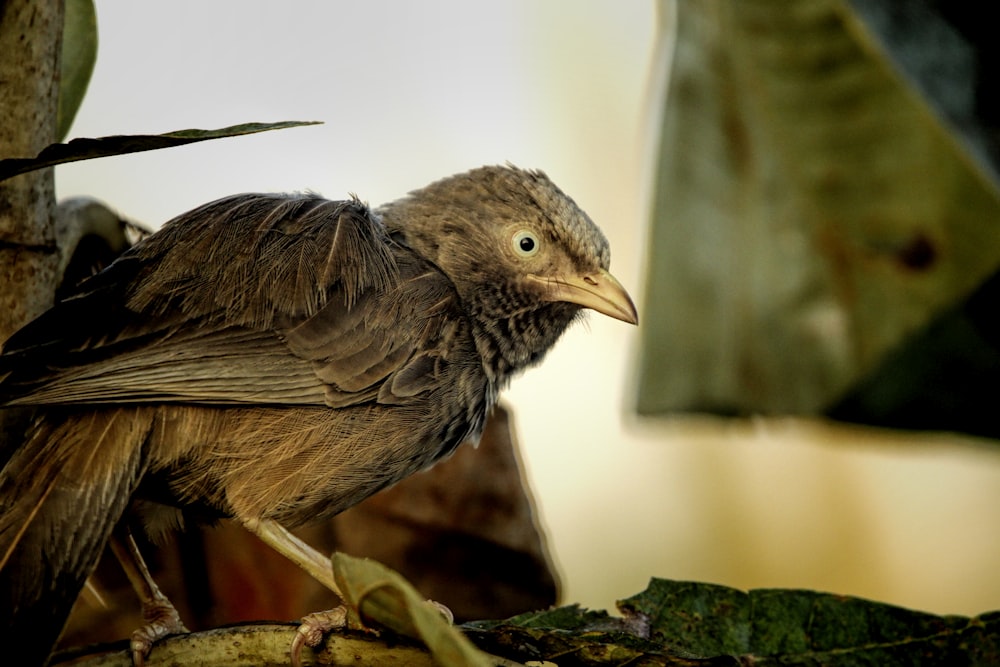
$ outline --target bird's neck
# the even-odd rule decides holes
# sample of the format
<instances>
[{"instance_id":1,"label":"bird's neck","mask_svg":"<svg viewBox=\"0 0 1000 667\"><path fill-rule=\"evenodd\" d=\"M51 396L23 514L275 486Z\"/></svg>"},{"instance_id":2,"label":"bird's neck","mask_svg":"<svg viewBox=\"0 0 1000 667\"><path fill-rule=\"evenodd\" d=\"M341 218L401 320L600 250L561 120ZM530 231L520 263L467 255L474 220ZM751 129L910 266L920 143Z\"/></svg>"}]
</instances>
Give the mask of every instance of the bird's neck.
<instances>
[{"instance_id":1,"label":"bird's neck","mask_svg":"<svg viewBox=\"0 0 1000 667\"><path fill-rule=\"evenodd\" d=\"M510 379L522 371L540 362L546 353L578 314L579 309L565 304L552 304L540 310L524 311L505 317L501 317L473 308L471 314L475 342L488 378L499 389L505 387Z\"/></svg>"}]
</instances>

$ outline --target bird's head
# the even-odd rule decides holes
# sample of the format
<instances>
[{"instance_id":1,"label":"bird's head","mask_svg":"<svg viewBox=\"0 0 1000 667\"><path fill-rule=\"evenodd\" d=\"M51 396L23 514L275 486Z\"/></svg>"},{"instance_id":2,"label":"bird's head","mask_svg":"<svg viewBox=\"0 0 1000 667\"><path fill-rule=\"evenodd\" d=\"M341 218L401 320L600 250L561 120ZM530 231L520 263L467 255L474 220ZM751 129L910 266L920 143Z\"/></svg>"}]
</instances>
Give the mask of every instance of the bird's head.
<instances>
[{"instance_id":1,"label":"bird's head","mask_svg":"<svg viewBox=\"0 0 1000 667\"><path fill-rule=\"evenodd\" d=\"M438 266L452 280L471 315L500 341L502 355L518 367L536 362L584 307L635 325L638 318L634 304L622 285L609 273L610 251L605 236L583 211L541 172L495 166L480 168L438 181L378 210L390 231L401 235L405 243Z\"/></svg>"}]
</instances>

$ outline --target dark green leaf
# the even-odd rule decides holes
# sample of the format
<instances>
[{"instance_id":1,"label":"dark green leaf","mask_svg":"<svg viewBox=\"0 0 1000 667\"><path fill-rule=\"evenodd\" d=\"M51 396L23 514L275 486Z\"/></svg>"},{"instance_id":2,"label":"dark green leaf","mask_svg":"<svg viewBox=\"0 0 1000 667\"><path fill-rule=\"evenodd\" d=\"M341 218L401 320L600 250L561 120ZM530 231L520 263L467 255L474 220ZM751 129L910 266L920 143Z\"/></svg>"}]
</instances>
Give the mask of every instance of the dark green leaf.
<instances>
[{"instance_id":1,"label":"dark green leaf","mask_svg":"<svg viewBox=\"0 0 1000 667\"><path fill-rule=\"evenodd\" d=\"M561 667L606 665L635 667L666 666L689 666L711 664L737 664L735 660L726 655L721 659L705 659L673 653L669 648L623 632L609 631L570 631L539 627L526 627L502 622L486 630L479 622L462 625L463 631L479 648L492 654L521 662L535 661L555 663Z\"/></svg>"},{"instance_id":2,"label":"dark green leaf","mask_svg":"<svg viewBox=\"0 0 1000 667\"><path fill-rule=\"evenodd\" d=\"M552 660L560 665L866 665L983 665L1000 664L1000 611L973 618L934 615L852 597L802 590L762 589L746 592L718 585L653 579L645 591L618 603L623 619L573 606L522 615L503 621L484 621L464 624L463 630L480 648L515 660Z\"/></svg>"},{"instance_id":3,"label":"dark green leaf","mask_svg":"<svg viewBox=\"0 0 1000 667\"><path fill-rule=\"evenodd\" d=\"M841 420L892 428L940 431L958 431L1000 440L1000 422L996 415L995 388L1000 377L1000 324L996 316L996 306L1000 301L1000 270L961 303L942 312L924 327L909 336L826 411L827 416Z\"/></svg>"},{"instance_id":4,"label":"dark green leaf","mask_svg":"<svg viewBox=\"0 0 1000 667\"><path fill-rule=\"evenodd\" d=\"M750 646L751 619L747 593L734 589L716 585L653 579L645 592L621 602L618 607L629 616L640 615L649 618L651 638L672 645L681 643L685 649L700 656L737 655L747 653Z\"/></svg>"},{"instance_id":5,"label":"dark green leaf","mask_svg":"<svg viewBox=\"0 0 1000 667\"><path fill-rule=\"evenodd\" d=\"M625 615L642 615L650 621L650 638L680 653L705 658L724 656L752 657L755 664L822 664L826 665L885 664L997 664L1000 659L1000 611L973 618L954 616L942 617L857 598L799 590L763 589L746 592L715 585L653 579L647 590L618 604Z\"/></svg>"},{"instance_id":6,"label":"dark green leaf","mask_svg":"<svg viewBox=\"0 0 1000 667\"><path fill-rule=\"evenodd\" d=\"M540 628L566 630L577 630L593 628L609 622L612 618L604 611L593 611L585 609L577 605L570 605L547 610L528 612L503 620L493 620L473 621L463 626L486 630L505 625L511 625L526 628Z\"/></svg>"},{"instance_id":7,"label":"dark green leaf","mask_svg":"<svg viewBox=\"0 0 1000 667\"><path fill-rule=\"evenodd\" d=\"M39 169L69 162L173 147L206 140L237 136L293 127L321 124L317 121L286 121L275 123L248 123L215 130L189 129L157 135L120 135L98 138L79 138L66 143L53 144L45 148L35 158L12 158L0 160L0 182L17 175Z\"/></svg>"},{"instance_id":8,"label":"dark green leaf","mask_svg":"<svg viewBox=\"0 0 1000 667\"><path fill-rule=\"evenodd\" d=\"M87 90L96 59L98 40L96 14L92 0L67 0L65 7L57 123L57 139L61 141L66 137Z\"/></svg>"}]
</instances>

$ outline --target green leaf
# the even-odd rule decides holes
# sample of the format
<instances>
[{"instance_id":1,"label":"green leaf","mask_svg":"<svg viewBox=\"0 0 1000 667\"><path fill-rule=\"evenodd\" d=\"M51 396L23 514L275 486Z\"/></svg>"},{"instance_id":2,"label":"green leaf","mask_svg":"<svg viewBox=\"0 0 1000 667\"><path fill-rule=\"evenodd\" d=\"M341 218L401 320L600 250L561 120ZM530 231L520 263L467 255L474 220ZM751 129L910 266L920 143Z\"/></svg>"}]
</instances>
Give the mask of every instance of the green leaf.
<instances>
[{"instance_id":1,"label":"green leaf","mask_svg":"<svg viewBox=\"0 0 1000 667\"><path fill-rule=\"evenodd\" d=\"M11 158L0 160L0 182L20 174L60 164L89 159L168 148L208 140L237 136L293 127L322 124L318 121L286 121L274 123L249 123L213 130L190 129L155 135L118 135L99 138L79 138L66 143L58 143L47 146L35 158Z\"/></svg>"},{"instance_id":2,"label":"green leaf","mask_svg":"<svg viewBox=\"0 0 1000 667\"><path fill-rule=\"evenodd\" d=\"M658 665L695 665L705 663L700 658L677 654L668 646L645 639L648 627L643 620L614 618L603 612L587 611L573 605L542 612L524 614L502 621L476 621L463 624L462 628L470 639L483 650L510 660L548 662L560 665L633 665L647 667Z\"/></svg>"},{"instance_id":3,"label":"green leaf","mask_svg":"<svg viewBox=\"0 0 1000 667\"><path fill-rule=\"evenodd\" d=\"M642 615L649 618L651 638L672 645L682 643L685 650L701 656L738 655L750 652L751 616L747 593L719 585L653 579L646 591L619 603L619 608L629 616Z\"/></svg>"},{"instance_id":4,"label":"green leaf","mask_svg":"<svg viewBox=\"0 0 1000 667\"><path fill-rule=\"evenodd\" d=\"M836 665L873 664L997 664L1000 659L1000 611L975 617L939 616L856 598L802 590L762 589L746 592L715 585L653 579L646 591L618 603L626 616L641 616L649 620L650 638L680 653L708 659L723 656L752 657L754 664L813 664Z\"/></svg>"},{"instance_id":5,"label":"green leaf","mask_svg":"<svg viewBox=\"0 0 1000 667\"><path fill-rule=\"evenodd\" d=\"M569 605L547 610L527 612L505 620L493 620L473 621L462 625L465 627L486 630L504 625L512 625L524 628L538 628L555 629L571 631L591 629L613 621L607 612L587 610L577 605Z\"/></svg>"},{"instance_id":6,"label":"green leaf","mask_svg":"<svg viewBox=\"0 0 1000 667\"><path fill-rule=\"evenodd\" d=\"M56 138L60 141L66 137L87 90L97 56L98 35L95 9L92 0L66 0L65 9L61 63L59 97Z\"/></svg>"},{"instance_id":7,"label":"green leaf","mask_svg":"<svg viewBox=\"0 0 1000 667\"><path fill-rule=\"evenodd\" d=\"M334 574L345 601L366 625L373 622L386 627L400 634L421 640L428 648L442 667L488 667L493 664L489 658L473 646L465 636L443 616L441 612L420 595L402 576L377 562L366 558L357 558L338 552L331 556Z\"/></svg>"},{"instance_id":8,"label":"green leaf","mask_svg":"<svg viewBox=\"0 0 1000 667\"><path fill-rule=\"evenodd\" d=\"M725 2L679 2L663 35L664 47L658 68L662 103L650 230L637 405L642 414L660 415L683 411L722 414L818 414L873 370L909 336L969 294L1000 267L1000 189L963 148L963 142L871 42L850 8L924 3L860 2L848 5L845 0L729 0ZM917 39L921 22L892 21L895 26L914 29L915 49L925 58L930 40Z\"/></svg>"},{"instance_id":9,"label":"green leaf","mask_svg":"<svg viewBox=\"0 0 1000 667\"><path fill-rule=\"evenodd\" d=\"M990 612L977 617L939 616L856 598L804 590L766 589L746 591L710 584L652 579L646 590L617 604L624 618L616 618L572 606L518 616L504 621L480 621L463 625L467 635L482 649L509 659L551 661L563 665L730 665L940 665L1000 665L1000 612Z\"/></svg>"}]
</instances>

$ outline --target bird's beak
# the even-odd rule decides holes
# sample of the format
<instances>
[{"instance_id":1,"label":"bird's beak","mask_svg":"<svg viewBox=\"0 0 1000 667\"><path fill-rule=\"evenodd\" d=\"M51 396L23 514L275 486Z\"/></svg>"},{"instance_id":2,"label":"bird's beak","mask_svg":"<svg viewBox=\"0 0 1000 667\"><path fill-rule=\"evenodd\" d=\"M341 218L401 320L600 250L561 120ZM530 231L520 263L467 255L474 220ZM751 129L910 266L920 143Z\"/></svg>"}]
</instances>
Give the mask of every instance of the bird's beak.
<instances>
[{"instance_id":1,"label":"bird's beak","mask_svg":"<svg viewBox=\"0 0 1000 667\"><path fill-rule=\"evenodd\" d=\"M566 302L576 304L631 324L638 324L638 316L636 308L628 293L615 277L605 270L601 269L597 272L578 276L564 276L544 277L530 274L529 278L543 286L545 300L553 302Z\"/></svg>"}]
</instances>

